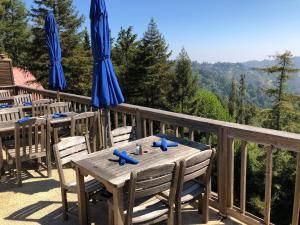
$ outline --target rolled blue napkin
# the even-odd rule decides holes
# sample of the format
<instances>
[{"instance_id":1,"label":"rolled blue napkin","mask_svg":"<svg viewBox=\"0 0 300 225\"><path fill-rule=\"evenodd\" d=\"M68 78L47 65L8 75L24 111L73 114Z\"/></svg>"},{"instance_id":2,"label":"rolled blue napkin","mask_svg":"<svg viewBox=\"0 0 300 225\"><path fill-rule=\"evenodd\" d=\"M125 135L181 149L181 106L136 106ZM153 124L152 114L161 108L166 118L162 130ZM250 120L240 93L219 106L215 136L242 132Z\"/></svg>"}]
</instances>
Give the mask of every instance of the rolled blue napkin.
<instances>
[{"instance_id":1,"label":"rolled blue napkin","mask_svg":"<svg viewBox=\"0 0 300 225\"><path fill-rule=\"evenodd\" d=\"M32 106L32 103L30 102L23 102L23 106Z\"/></svg>"},{"instance_id":2,"label":"rolled blue napkin","mask_svg":"<svg viewBox=\"0 0 300 225\"><path fill-rule=\"evenodd\" d=\"M7 104L1 104L0 107L0 109L9 108L13 107L13 105Z\"/></svg>"},{"instance_id":3,"label":"rolled blue napkin","mask_svg":"<svg viewBox=\"0 0 300 225\"><path fill-rule=\"evenodd\" d=\"M31 117L25 117L23 118L18 120L17 123L19 124L23 124L31 119Z\"/></svg>"},{"instance_id":4,"label":"rolled blue napkin","mask_svg":"<svg viewBox=\"0 0 300 225\"><path fill-rule=\"evenodd\" d=\"M126 164L126 160L122 158L119 158L119 164L122 166ZM121 154L125 156L127 156L127 155L126 151L122 151L122 153Z\"/></svg>"},{"instance_id":5,"label":"rolled blue napkin","mask_svg":"<svg viewBox=\"0 0 300 225\"><path fill-rule=\"evenodd\" d=\"M177 147L178 145L178 143L176 142L167 142L166 138L162 138L160 143L158 140L157 142L153 142L153 147L159 147L163 150L161 151L167 151L168 147Z\"/></svg>"},{"instance_id":6,"label":"rolled blue napkin","mask_svg":"<svg viewBox=\"0 0 300 225\"><path fill-rule=\"evenodd\" d=\"M139 162L139 161L131 157L126 154L126 155L122 153L116 149L115 149L113 153L113 155L117 156L121 159L123 159L127 162L125 163L138 164ZM120 161L119 162L120 164Z\"/></svg>"},{"instance_id":7,"label":"rolled blue napkin","mask_svg":"<svg viewBox=\"0 0 300 225\"><path fill-rule=\"evenodd\" d=\"M54 113L52 116L52 118L55 118L53 119L58 118L66 117L69 116L65 113Z\"/></svg>"}]
</instances>

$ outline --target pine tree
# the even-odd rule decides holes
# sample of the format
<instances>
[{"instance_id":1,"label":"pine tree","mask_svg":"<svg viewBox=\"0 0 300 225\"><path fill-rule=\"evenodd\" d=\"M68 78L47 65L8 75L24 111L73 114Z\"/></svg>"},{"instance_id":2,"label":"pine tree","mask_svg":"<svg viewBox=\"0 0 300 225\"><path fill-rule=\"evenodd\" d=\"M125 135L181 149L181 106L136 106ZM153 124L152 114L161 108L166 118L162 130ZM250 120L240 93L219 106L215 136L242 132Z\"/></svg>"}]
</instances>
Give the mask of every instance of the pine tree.
<instances>
[{"instance_id":1,"label":"pine tree","mask_svg":"<svg viewBox=\"0 0 300 225\"><path fill-rule=\"evenodd\" d=\"M29 26L27 22L27 11L23 2L19 0L1 0L0 3L0 52L5 52L13 61L14 66L17 66L22 68L26 68L26 63L28 58L27 51L27 47L29 42L30 34Z\"/></svg>"},{"instance_id":2,"label":"pine tree","mask_svg":"<svg viewBox=\"0 0 300 225\"><path fill-rule=\"evenodd\" d=\"M277 65L265 68L259 69L270 74L275 74L276 80L273 88L269 88L266 90L267 96L269 96L273 103L271 111L271 123L269 124L270 128L278 130L289 130L289 124L291 120L299 119L299 115L295 110L293 105L294 99L299 100L296 97L286 92L286 83L292 73L298 73L299 69L292 68L292 59L293 55L287 50L285 53L274 56L277 62Z\"/></svg>"},{"instance_id":3,"label":"pine tree","mask_svg":"<svg viewBox=\"0 0 300 225\"><path fill-rule=\"evenodd\" d=\"M83 46L84 50L89 51L91 51L91 43L89 34L87 29L85 26L85 29L83 31Z\"/></svg>"},{"instance_id":4,"label":"pine tree","mask_svg":"<svg viewBox=\"0 0 300 225\"><path fill-rule=\"evenodd\" d=\"M195 106L196 96L198 88L198 81L197 77L193 73L192 68L192 64L187 52L183 47L176 61L175 72L173 76L171 81L170 90L168 96L168 101L170 105L172 110L177 112L189 114L193 114L195 111Z\"/></svg>"},{"instance_id":5,"label":"pine tree","mask_svg":"<svg viewBox=\"0 0 300 225\"><path fill-rule=\"evenodd\" d=\"M156 108L165 108L166 104L167 88L170 68L172 64L169 60L171 54L168 50L168 46L163 36L159 31L156 23L153 18L152 18L144 35L140 43L138 48L139 50L136 63L137 67L137 71L136 76L139 76L139 79L142 84L140 88L140 93L144 97L141 102L141 104L151 107Z\"/></svg>"},{"instance_id":6,"label":"pine tree","mask_svg":"<svg viewBox=\"0 0 300 225\"><path fill-rule=\"evenodd\" d=\"M246 93L246 89L245 76L243 73L240 77L239 86L240 84L239 89L238 106L238 111L237 122L243 124L245 124L245 107Z\"/></svg>"},{"instance_id":7,"label":"pine tree","mask_svg":"<svg viewBox=\"0 0 300 225\"><path fill-rule=\"evenodd\" d=\"M232 118L236 118L237 110L237 86L235 78L233 76L231 84L231 88L228 104L229 113Z\"/></svg>"},{"instance_id":8,"label":"pine tree","mask_svg":"<svg viewBox=\"0 0 300 225\"><path fill-rule=\"evenodd\" d=\"M54 11L55 16L58 27L60 40L62 51L62 63L68 86L67 91L80 94L84 94L89 92L90 84L85 82L90 81L92 63L91 59L84 48L82 34L79 30L84 20L83 16L78 15L73 5L73 0L34 0L32 9L31 10L31 16L33 24L32 30L34 35L31 46L30 53L32 57L31 63L29 66L30 71L47 87L48 83L49 59L45 38L44 23L45 14L50 10Z\"/></svg>"},{"instance_id":9,"label":"pine tree","mask_svg":"<svg viewBox=\"0 0 300 225\"><path fill-rule=\"evenodd\" d=\"M135 75L134 69L136 68L135 61L138 51L137 47L139 43L137 40L137 34L133 34L133 28L131 26L126 29L121 28L117 38L116 42L112 51L112 56L111 56L118 79L121 88L124 96L127 102L134 104L136 101L138 91L137 87L139 83L139 77Z\"/></svg>"}]
</instances>

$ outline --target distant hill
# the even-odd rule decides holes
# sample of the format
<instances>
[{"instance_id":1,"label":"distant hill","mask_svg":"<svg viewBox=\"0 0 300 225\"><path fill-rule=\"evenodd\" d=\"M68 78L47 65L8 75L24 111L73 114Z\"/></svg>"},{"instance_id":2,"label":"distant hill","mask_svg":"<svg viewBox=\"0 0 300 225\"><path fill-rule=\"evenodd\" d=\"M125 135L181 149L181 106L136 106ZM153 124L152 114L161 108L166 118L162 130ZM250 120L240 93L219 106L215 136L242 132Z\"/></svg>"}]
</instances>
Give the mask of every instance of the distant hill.
<instances>
[{"instance_id":1,"label":"distant hill","mask_svg":"<svg viewBox=\"0 0 300 225\"><path fill-rule=\"evenodd\" d=\"M224 62L212 63L201 63L194 61L192 65L193 66L193 70L200 73L200 86L213 92L223 98L228 98L230 92L231 84L232 77L235 77L238 82L240 74L245 74L246 78L248 93L248 101L260 107L266 107L270 105L270 103L263 93L265 88L273 85L274 77L271 75L266 74L254 69L255 68L262 68L270 66L276 63L274 60L263 60L261 61L251 61L240 63L228 63ZM288 89L291 93L295 94L300 95L300 74L296 74L288 81ZM293 59L294 67L296 68L300 68L300 57L294 57Z\"/></svg>"}]
</instances>

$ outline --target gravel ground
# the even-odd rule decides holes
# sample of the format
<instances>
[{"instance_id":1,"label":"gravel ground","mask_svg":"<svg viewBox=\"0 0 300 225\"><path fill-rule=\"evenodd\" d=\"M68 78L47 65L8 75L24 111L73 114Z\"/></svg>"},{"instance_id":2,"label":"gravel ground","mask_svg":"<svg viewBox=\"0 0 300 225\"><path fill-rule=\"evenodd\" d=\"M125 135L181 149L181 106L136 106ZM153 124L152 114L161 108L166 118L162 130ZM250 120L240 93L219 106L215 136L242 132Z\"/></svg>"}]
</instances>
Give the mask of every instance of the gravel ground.
<instances>
[{"instance_id":1,"label":"gravel ground","mask_svg":"<svg viewBox=\"0 0 300 225\"><path fill-rule=\"evenodd\" d=\"M61 197L58 174L56 169L53 170L53 176L50 178L45 177L46 172L42 171L38 173L31 169L24 170L23 187L18 187L13 183L15 182L14 177L2 177L0 184L0 225L33 225L37 224L48 225L74 225L78 224L77 215L77 196L74 194L68 194L68 198L70 210L69 220L65 222L62 218L61 203ZM107 225L107 207L105 201L98 201L95 203L90 203L90 208L91 212L90 219L92 224L103 225ZM193 207L189 206L183 210L183 224L196 225L201 221L201 217ZM241 224L228 219L221 221L221 217L212 209L210 209L210 220L209 224L228 224L232 225ZM71 181L74 177L74 171L71 169L66 169L66 175Z\"/></svg>"}]
</instances>

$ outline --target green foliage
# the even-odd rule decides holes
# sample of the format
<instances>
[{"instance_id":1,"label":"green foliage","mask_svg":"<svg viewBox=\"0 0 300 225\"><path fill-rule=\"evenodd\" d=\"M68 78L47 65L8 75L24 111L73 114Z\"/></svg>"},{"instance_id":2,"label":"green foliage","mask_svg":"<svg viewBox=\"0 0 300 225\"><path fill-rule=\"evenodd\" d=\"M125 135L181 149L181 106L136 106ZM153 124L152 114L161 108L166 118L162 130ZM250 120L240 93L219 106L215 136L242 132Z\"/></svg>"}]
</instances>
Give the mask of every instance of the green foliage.
<instances>
[{"instance_id":1,"label":"green foliage","mask_svg":"<svg viewBox=\"0 0 300 225\"><path fill-rule=\"evenodd\" d=\"M55 0L35 0L30 14L33 22L32 29L33 37L30 50L31 60L30 59L29 69L46 88L48 83L49 59L45 38L44 25L44 20L46 13L50 10L54 10L55 15L58 26L60 40L62 51L62 63L68 86L67 91L79 94L87 94L87 88L90 88L91 84L91 75L92 61L90 49L86 49L86 41L82 37L82 33L78 31L84 20L83 16L79 16L73 5L73 0L57 0L55 5Z\"/></svg>"},{"instance_id":2,"label":"green foliage","mask_svg":"<svg viewBox=\"0 0 300 225\"><path fill-rule=\"evenodd\" d=\"M234 118L236 117L237 109L237 87L235 78L233 76L231 84L231 89L229 97L228 106L230 116Z\"/></svg>"},{"instance_id":3,"label":"green foliage","mask_svg":"<svg viewBox=\"0 0 300 225\"><path fill-rule=\"evenodd\" d=\"M152 18L145 33L138 46L138 50L137 57L135 62L136 68L136 73L139 77L139 82L142 82L143 85L140 94L145 97L140 104L155 108L165 108L166 104L166 91L170 74L170 70L172 63L168 60L171 54L168 50L168 46L163 36L159 31L156 23L153 18Z\"/></svg>"},{"instance_id":4,"label":"green foliage","mask_svg":"<svg viewBox=\"0 0 300 225\"><path fill-rule=\"evenodd\" d=\"M230 116L226 107L224 107L219 99L216 95L209 91L203 89L199 89L197 93L196 100L196 106L197 112L196 110L195 115L202 117L226 121L230 121L232 120Z\"/></svg>"},{"instance_id":5,"label":"green foliage","mask_svg":"<svg viewBox=\"0 0 300 225\"><path fill-rule=\"evenodd\" d=\"M246 92L246 85L245 76L243 73L241 76L240 74L239 89L238 102L238 107L237 122L243 124L245 124L245 118L246 114L245 110Z\"/></svg>"},{"instance_id":6,"label":"green foliage","mask_svg":"<svg viewBox=\"0 0 300 225\"><path fill-rule=\"evenodd\" d=\"M126 101L134 104L139 102L139 95L141 85L139 73L138 75L135 70L136 64L135 60L137 56L138 48L139 41L137 39L137 34L133 34L133 27L129 27L126 29L121 28L119 33L111 55L115 70Z\"/></svg>"},{"instance_id":7,"label":"green foliage","mask_svg":"<svg viewBox=\"0 0 300 225\"><path fill-rule=\"evenodd\" d=\"M266 89L266 95L270 98L272 102L271 119L269 122L269 127L274 129L281 130L283 129L288 131L289 129L288 123L290 120L290 116L292 116L296 119L300 117L296 111L295 111L292 99L286 91L286 84L289 78L290 78L290 74L296 73L300 70L292 67L292 56L291 52L287 51L285 53L274 56L277 62L277 65L272 66L265 68L259 69L265 72L270 74L274 74L276 79L273 87Z\"/></svg>"},{"instance_id":8,"label":"green foliage","mask_svg":"<svg viewBox=\"0 0 300 225\"><path fill-rule=\"evenodd\" d=\"M17 66L22 68L26 68L28 54L28 49L27 49L29 41L30 35L29 26L27 23L27 11L23 2L19 0L13 0L15 1L7 0L0 0L0 52L5 52L13 61L14 66Z\"/></svg>"},{"instance_id":9,"label":"green foliage","mask_svg":"<svg viewBox=\"0 0 300 225\"><path fill-rule=\"evenodd\" d=\"M175 73L172 75L170 83L170 89L168 95L168 101L172 110L172 111L189 114L192 114L196 111L195 106L196 96L198 88L198 83L197 79L198 77L194 75L192 69L191 65L191 61L185 49L183 48L180 53L176 60Z\"/></svg>"}]
</instances>

